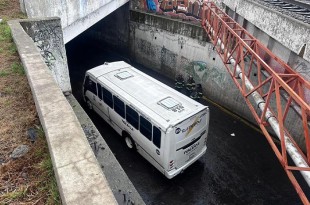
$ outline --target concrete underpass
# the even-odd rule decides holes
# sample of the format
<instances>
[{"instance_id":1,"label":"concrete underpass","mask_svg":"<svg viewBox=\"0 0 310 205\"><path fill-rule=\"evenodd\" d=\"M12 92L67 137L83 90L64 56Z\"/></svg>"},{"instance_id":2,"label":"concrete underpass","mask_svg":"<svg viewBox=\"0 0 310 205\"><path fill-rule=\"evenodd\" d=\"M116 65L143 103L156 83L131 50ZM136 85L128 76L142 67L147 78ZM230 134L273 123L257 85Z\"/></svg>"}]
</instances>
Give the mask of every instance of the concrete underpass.
<instances>
[{"instance_id":1,"label":"concrete underpass","mask_svg":"<svg viewBox=\"0 0 310 205\"><path fill-rule=\"evenodd\" d=\"M70 25L66 24L64 35L66 52L69 72L64 72L67 65L56 72L57 68L53 67L57 64L59 55L54 55L55 59L43 57L63 91L70 91L70 82L73 96L86 112L98 130L127 176L131 180L123 184L133 184L145 204L303 204L266 139L256 125L252 116L239 91L232 82L221 60L209 38L201 27L194 7L191 14L182 19L153 11L145 12L151 5L142 5L135 0L119 8L99 21L96 13L91 25L79 28L88 17L83 16L81 22ZM123 138L118 135L101 117L87 108L82 98L83 77L86 71L105 62L110 62L123 60L169 86L174 87L174 78L176 74L193 75L196 82L202 84L205 97L201 102L210 107L210 124L206 154L182 173L171 180L167 179L140 155L127 149ZM239 1L236 5L227 4L226 11L245 27L250 30L271 50L277 54L309 80L310 63L307 61L309 45L303 49L303 56L296 53L304 44L304 38L290 46L285 44L286 39L274 39L273 34L266 33L238 14L234 13L233 6L242 7ZM133 191L118 187L122 182L117 180L119 171L114 175L112 168L105 168L102 164L105 159L97 156L95 146L91 144L92 148L117 202L121 204L140 204L139 200L127 199ZM291 128L298 137L302 128L301 124L295 120L295 116L291 116ZM39 41L35 41L37 33L30 30L34 28L28 23L21 24L37 45ZM301 175L297 173L296 178L300 180L306 195L310 198L310 192L307 185L302 179ZM302 148L303 139L299 136L296 140ZM275 140L279 148L281 141ZM78 35L74 28L83 33ZM47 51L53 52L54 47ZM310 26L305 26L307 32ZM83 131L87 134L82 124ZM52 21L53 27L56 22ZM67 60L62 57L62 61Z\"/></svg>"},{"instance_id":2,"label":"concrete underpass","mask_svg":"<svg viewBox=\"0 0 310 205\"><path fill-rule=\"evenodd\" d=\"M70 77L73 94L88 114L96 126L146 204L300 204L299 199L283 170L273 153L263 135L256 130L207 101L202 102L210 107L211 113L210 131L208 137L208 149L205 155L182 174L171 180L167 179L141 156L128 150L124 141L99 115L88 110L82 99L82 85L85 71L100 64L121 60L128 61L130 57L117 52L112 48L93 39L89 38L87 31L66 45ZM174 81L134 62L130 61L132 65L170 86L174 87Z\"/></svg>"}]
</instances>

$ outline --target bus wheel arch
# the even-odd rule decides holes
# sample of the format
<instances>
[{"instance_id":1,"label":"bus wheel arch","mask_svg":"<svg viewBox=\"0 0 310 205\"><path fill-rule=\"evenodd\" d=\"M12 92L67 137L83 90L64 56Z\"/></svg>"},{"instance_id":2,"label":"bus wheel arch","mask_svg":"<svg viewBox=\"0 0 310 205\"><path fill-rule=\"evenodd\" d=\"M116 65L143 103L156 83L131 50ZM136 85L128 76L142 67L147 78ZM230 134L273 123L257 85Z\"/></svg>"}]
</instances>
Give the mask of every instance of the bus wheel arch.
<instances>
[{"instance_id":1,"label":"bus wheel arch","mask_svg":"<svg viewBox=\"0 0 310 205\"><path fill-rule=\"evenodd\" d=\"M125 131L123 131L122 135L124 138L126 145L128 148L128 149L132 150L136 150L136 147L135 142L130 135L131 134L129 134Z\"/></svg>"}]
</instances>

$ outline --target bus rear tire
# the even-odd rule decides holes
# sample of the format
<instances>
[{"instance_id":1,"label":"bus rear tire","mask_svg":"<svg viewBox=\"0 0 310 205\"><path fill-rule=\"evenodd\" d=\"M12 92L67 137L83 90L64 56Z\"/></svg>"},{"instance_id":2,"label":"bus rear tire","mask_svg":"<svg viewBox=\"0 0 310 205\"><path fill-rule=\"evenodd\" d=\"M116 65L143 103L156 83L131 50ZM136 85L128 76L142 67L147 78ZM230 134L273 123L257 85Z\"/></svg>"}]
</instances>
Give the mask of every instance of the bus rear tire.
<instances>
[{"instance_id":1,"label":"bus rear tire","mask_svg":"<svg viewBox=\"0 0 310 205\"><path fill-rule=\"evenodd\" d=\"M128 149L133 150L135 150L135 143L133 139L128 135L125 135L125 142L128 148Z\"/></svg>"}]
</instances>

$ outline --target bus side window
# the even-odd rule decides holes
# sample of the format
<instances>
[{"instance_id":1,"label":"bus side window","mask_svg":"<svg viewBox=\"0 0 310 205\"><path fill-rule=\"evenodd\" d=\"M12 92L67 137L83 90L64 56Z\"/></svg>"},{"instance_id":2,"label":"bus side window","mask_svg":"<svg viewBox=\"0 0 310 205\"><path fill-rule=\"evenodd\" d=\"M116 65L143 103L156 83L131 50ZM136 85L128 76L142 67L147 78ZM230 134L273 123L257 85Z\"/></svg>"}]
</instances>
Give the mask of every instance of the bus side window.
<instances>
[{"instance_id":1,"label":"bus side window","mask_svg":"<svg viewBox=\"0 0 310 205\"><path fill-rule=\"evenodd\" d=\"M98 83L97 83L98 97L102 100L103 99L102 96L102 88L100 84Z\"/></svg>"},{"instance_id":2,"label":"bus side window","mask_svg":"<svg viewBox=\"0 0 310 205\"><path fill-rule=\"evenodd\" d=\"M117 97L115 96L113 96L114 102L114 109L121 117L125 118L125 107L124 102Z\"/></svg>"},{"instance_id":3,"label":"bus side window","mask_svg":"<svg viewBox=\"0 0 310 205\"><path fill-rule=\"evenodd\" d=\"M87 89L96 95L97 95L97 91L96 84L97 83L93 82L89 77L88 81L86 85Z\"/></svg>"},{"instance_id":4,"label":"bus side window","mask_svg":"<svg viewBox=\"0 0 310 205\"><path fill-rule=\"evenodd\" d=\"M138 129L139 127L139 116L137 112L127 105L126 106L126 119L134 128Z\"/></svg>"},{"instance_id":5,"label":"bus side window","mask_svg":"<svg viewBox=\"0 0 310 205\"><path fill-rule=\"evenodd\" d=\"M104 101L109 107L113 109L113 104L112 93L108 91L108 90L103 87L102 88L102 96Z\"/></svg>"},{"instance_id":6,"label":"bus side window","mask_svg":"<svg viewBox=\"0 0 310 205\"><path fill-rule=\"evenodd\" d=\"M153 141L154 145L155 145L159 148L160 148L161 142L161 132L157 127L153 126Z\"/></svg>"},{"instance_id":7,"label":"bus side window","mask_svg":"<svg viewBox=\"0 0 310 205\"><path fill-rule=\"evenodd\" d=\"M152 136L152 125L148 120L141 116L140 117L140 131L147 139L151 140Z\"/></svg>"}]
</instances>

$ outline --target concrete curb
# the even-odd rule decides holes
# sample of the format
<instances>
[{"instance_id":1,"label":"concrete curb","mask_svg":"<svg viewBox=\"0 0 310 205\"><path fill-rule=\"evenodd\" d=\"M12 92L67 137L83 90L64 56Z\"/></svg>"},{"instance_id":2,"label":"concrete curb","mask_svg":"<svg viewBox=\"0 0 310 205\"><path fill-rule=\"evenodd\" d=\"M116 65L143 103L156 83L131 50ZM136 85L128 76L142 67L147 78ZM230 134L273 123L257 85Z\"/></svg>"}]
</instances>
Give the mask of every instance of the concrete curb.
<instances>
[{"instance_id":1,"label":"concrete curb","mask_svg":"<svg viewBox=\"0 0 310 205\"><path fill-rule=\"evenodd\" d=\"M64 96L61 90L53 79L50 71L44 62L41 55L31 39L26 33L18 20L8 21L8 23L11 29L14 41L16 45L28 79L32 92L38 114L46 136L59 190L63 204L117 204L116 200L89 144L74 112Z\"/></svg>"},{"instance_id":2,"label":"concrete curb","mask_svg":"<svg viewBox=\"0 0 310 205\"><path fill-rule=\"evenodd\" d=\"M139 193L137 191L125 172L119 163L109 147L92 121L84 110L72 94L66 97L68 101L73 109L80 123L90 145L98 161L113 193L118 203L126 205L130 204L133 205L143 205L145 204Z\"/></svg>"}]
</instances>

